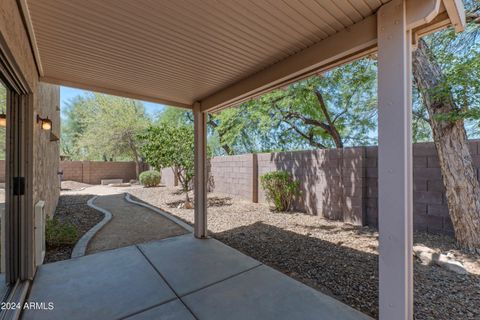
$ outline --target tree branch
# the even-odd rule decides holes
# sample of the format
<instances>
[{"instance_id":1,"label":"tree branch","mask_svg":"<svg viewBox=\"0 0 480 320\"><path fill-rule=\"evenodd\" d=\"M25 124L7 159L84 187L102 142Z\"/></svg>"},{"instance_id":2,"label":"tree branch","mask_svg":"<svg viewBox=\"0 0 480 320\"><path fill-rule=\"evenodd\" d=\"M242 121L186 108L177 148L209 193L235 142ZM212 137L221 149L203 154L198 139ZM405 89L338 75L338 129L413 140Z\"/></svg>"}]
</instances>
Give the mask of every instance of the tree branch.
<instances>
[{"instance_id":1,"label":"tree branch","mask_svg":"<svg viewBox=\"0 0 480 320\"><path fill-rule=\"evenodd\" d=\"M343 143L340 135L334 124L331 119L330 115L322 95L318 90L315 90L315 94L320 105L320 107L327 121L329 129L328 131L331 136L336 144L337 148L343 148Z\"/></svg>"}]
</instances>

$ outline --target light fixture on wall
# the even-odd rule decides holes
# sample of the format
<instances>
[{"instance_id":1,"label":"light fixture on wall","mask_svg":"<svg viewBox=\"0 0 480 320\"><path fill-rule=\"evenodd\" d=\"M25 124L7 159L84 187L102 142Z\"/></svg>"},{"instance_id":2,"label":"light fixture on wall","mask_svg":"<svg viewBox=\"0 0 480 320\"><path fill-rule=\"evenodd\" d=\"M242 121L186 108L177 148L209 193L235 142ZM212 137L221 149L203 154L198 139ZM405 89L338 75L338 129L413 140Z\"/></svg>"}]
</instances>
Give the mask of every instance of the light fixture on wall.
<instances>
[{"instance_id":1,"label":"light fixture on wall","mask_svg":"<svg viewBox=\"0 0 480 320\"><path fill-rule=\"evenodd\" d=\"M50 131L52 128L52 122L48 117L46 118L41 118L38 114L37 116L37 123L41 123L41 128L46 131Z\"/></svg>"},{"instance_id":2,"label":"light fixture on wall","mask_svg":"<svg viewBox=\"0 0 480 320\"><path fill-rule=\"evenodd\" d=\"M2 113L0 115L0 127L6 127L7 122L7 118L5 113L2 110Z\"/></svg>"}]
</instances>

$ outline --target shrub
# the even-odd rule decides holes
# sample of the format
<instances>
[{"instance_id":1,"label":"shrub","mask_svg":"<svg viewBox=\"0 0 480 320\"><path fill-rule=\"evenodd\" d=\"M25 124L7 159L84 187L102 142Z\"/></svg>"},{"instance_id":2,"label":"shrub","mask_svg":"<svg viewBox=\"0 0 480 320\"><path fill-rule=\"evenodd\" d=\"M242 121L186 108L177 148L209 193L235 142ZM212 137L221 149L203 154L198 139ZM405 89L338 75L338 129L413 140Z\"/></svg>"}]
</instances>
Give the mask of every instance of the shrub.
<instances>
[{"instance_id":1,"label":"shrub","mask_svg":"<svg viewBox=\"0 0 480 320\"><path fill-rule=\"evenodd\" d=\"M70 223L61 223L58 219L54 218L47 218L46 225L46 229L45 233L47 246L52 247L57 247L67 245L73 245L77 241L78 235L77 227Z\"/></svg>"},{"instance_id":2,"label":"shrub","mask_svg":"<svg viewBox=\"0 0 480 320\"><path fill-rule=\"evenodd\" d=\"M265 191L267 200L273 203L276 211L284 212L290 210L295 196L299 194L299 182L294 180L292 176L288 172L284 171L273 171L265 174L261 176L261 186Z\"/></svg>"},{"instance_id":3,"label":"shrub","mask_svg":"<svg viewBox=\"0 0 480 320\"><path fill-rule=\"evenodd\" d=\"M149 171L142 172L139 176L140 183L144 186L147 187L154 187L160 184L161 178L161 173L158 171L153 170L149 170Z\"/></svg>"}]
</instances>

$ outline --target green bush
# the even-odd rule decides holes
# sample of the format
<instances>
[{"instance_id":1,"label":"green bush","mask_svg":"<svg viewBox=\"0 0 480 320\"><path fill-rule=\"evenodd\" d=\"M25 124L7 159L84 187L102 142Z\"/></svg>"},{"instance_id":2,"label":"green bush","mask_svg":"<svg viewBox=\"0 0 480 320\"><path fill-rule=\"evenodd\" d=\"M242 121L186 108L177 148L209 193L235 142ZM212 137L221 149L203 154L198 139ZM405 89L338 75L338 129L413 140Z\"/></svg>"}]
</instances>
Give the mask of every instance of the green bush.
<instances>
[{"instance_id":1,"label":"green bush","mask_svg":"<svg viewBox=\"0 0 480 320\"><path fill-rule=\"evenodd\" d=\"M54 218L47 218L46 225L46 242L47 246L52 247L57 247L67 245L73 245L77 241L78 235L77 227L70 223L61 223L58 219Z\"/></svg>"},{"instance_id":2,"label":"green bush","mask_svg":"<svg viewBox=\"0 0 480 320\"><path fill-rule=\"evenodd\" d=\"M267 200L273 203L276 211L284 212L290 210L295 196L299 194L299 182L294 180L292 176L288 172L284 171L273 171L265 174L261 176L261 186L265 191Z\"/></svg>"},{"instance_id":3,"label":"green bush","mask_svg":"<svg viewBox=\"0 0 480 320\"><path fill-rule=\"evenodd\" d=\"M139 179L141 184L146 187L154 187L160 184L161 178L161 174L159 171L151 170L143 172L139 175Z\"/></svg>"}]
</instances>

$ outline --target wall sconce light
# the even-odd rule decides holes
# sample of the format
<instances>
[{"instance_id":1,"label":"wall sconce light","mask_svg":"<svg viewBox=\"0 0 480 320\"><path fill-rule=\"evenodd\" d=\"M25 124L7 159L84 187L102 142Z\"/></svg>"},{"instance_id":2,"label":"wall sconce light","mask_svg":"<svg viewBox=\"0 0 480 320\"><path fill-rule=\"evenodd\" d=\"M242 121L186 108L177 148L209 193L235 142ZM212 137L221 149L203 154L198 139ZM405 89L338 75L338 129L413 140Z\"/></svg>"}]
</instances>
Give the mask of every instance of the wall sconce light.
<instances>
[{"instance_id":1,"label":"wall sconce light","mask_svg":"<svg viewBox=\"0 0 480 320\"><path fill-rule=\"evenodd\" d=\"M6 114L2 112L0 115L0 127L6 127L7 121Z\"/></svg>"},{"instance_id":2,"label":"wall sconce light","mask_svg":"<svg viewBox=\"0 0 480 320\"><path fill-rule=\"evenodd\" d=\"M52 121L50 119L46 118L41 118L38 114L37 116L37 123L41 123L41 128L46 131L48 131L52 129Z\"/></svg>"}]
</instances>

